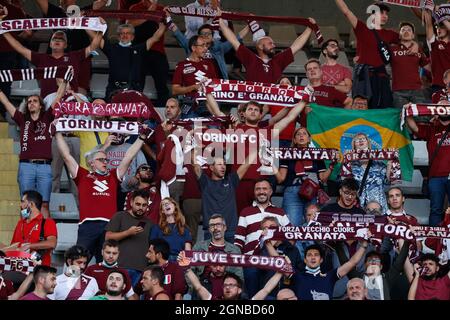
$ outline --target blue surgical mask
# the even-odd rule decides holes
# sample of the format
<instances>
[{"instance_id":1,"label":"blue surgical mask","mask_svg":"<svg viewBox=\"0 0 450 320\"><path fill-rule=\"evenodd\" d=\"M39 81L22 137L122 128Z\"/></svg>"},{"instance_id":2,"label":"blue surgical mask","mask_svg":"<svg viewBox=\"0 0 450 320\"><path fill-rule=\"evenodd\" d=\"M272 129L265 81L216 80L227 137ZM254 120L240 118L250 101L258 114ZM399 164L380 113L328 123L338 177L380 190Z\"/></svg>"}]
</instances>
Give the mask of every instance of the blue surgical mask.
<instances>
[{"instance_id":1,"label":"blue surgical mask","mask_svg":"<svg viewBox=\"0 0 450 320\"><path fill-rule=\"evenodd\" d=\"M310 273L311 274L316 275L320 273L320 266L319 266L315 268L311 268L307 266L304 268L306 269L306 273Z\"/></svg>"},{"instance_id":2,"label":"blue surgical mask","mask_svg":"<svg viewBox=\"0 0 450 320\"><path fill-rule=\"evenodd\" d=\"M95 169L95 173L96 173L102 176L106 176L109 172L109 170L107 170L103 172L97 169Z\"/></svg>"},{"instance_id":3,"label":"blue surgical mask","mask_svg":"<svg viewBox=\"0 0 450 320\"><path fill-rule=\"evenodd\" d=\"M130 42L125 43L121 42L117 43L122 47L130 47L132 43Z\"/></svg>"},{"instance_id":4,"label":"blue surgical mask","mask_svg":"<svg viewBox=\"0 0 450 320\"><path fill-rule=\"evenodd\" d=\"M24 219L28 219L30 217L31 213L31 211L29 207L24 208L26 209L22 209L20 213L22 218Z\"/></svg>"}]
</instances>

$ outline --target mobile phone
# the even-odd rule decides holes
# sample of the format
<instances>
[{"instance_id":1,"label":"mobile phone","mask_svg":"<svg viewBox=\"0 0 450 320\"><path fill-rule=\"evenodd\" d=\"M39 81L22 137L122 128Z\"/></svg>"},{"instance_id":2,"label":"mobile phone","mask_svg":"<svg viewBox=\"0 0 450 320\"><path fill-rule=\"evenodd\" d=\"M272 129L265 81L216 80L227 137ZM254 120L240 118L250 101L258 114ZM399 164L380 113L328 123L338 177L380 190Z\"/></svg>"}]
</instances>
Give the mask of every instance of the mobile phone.
<instances>
[{"instance_id":1,"label":"mobile phone","mask_svg":"<svg viewBox=\"0 0 450 320\"><path fill-rule=\"evenodd\" d=\"M144 221L140 221L137 226L140 227L145 228L146 222Z\"/></svg>"}]
</instances>

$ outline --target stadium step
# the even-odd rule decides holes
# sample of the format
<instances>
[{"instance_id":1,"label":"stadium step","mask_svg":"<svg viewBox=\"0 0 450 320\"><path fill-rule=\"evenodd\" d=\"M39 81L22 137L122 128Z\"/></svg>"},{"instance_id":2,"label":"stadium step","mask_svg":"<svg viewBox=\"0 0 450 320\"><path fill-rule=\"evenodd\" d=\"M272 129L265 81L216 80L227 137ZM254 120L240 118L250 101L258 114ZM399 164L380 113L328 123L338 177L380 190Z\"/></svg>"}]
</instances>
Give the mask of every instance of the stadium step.
<instances>
[{"instance_id":1,"label":"stadium step","mask_svg":"<svg viewBox=\"0 0 450 320\"><path fill-rule=\"evenodd\" d=\"M18 217L19 206L20 204L19 200L0 200L0 216L13 216Z\"/></svg>"},{"instance_id":2,"label":"stadium step","mask_svg":"<svg viewBox=\"0 0 450 320\"><path fill-rule=\"evenodd\" d=\"M13 232L14 231L0 231L0 243L2 243L8 245L10 244L12 238Z\"/></svg>"},{"instance_id":3,"label":"stadium step","mask_svg":"<svg viewBox=\"0 0 450 320\"><path fill-rule=\"evenodd\" d=\"M0 224L0 231L8 231L10 232L14 230L17 223L19 219L19 216L17 212L15 216L1 216L0 219L1 223Z\"/></svg>"},{"instance_id":4,"label":"stadium step","mask_svg":"<svg viewBox=\"0 0 450 320\"><path fill-rule=\"evenodd\" d=\"M5 139L5 138L9 138L9 124L6 122L1 122L0 125L0 138Z\"/></svg>"},{"instance_id":5,"label":"stadium step","mask_svg":"<svg viewBox=\"0 0 450 320\"><path fill-rule=\"evenodd\" d=\"M7 171L16 171L18 170L18 166L19 160L17 155L13 154L0 154L0 172Z\"/></svg>"},{"instance_id":6,"label":"stadium step","mask_svg":"<svg viewBox=\"0 0 450 320\"><path fill-rule=\"evenodd\" d=\"M16 170L14 171L0 171L0 185L3 186L12 186L17 185L17 172Z\"/></svg>"},{"instance_id":7,"label":"stadium step","mask_svg":"<svg viewBox=\"0 0 450 320\"><path fill-rule=\"evenodd\" d=\"M10 138L0 138L0 154L10 154L14 153L14 140Z\"/></svg>"},{"instance_id":8,"label":"stadium step","mask_svg":"<svg viewBox=\"0 0 450 320\"><path fill-rule=\"evenodd\" d=\"M0 185L0 200L18 200L20 197L18 184L17 186L17 182L14 186L9 185L7 186Z\"/></svg>"}]
</instances>

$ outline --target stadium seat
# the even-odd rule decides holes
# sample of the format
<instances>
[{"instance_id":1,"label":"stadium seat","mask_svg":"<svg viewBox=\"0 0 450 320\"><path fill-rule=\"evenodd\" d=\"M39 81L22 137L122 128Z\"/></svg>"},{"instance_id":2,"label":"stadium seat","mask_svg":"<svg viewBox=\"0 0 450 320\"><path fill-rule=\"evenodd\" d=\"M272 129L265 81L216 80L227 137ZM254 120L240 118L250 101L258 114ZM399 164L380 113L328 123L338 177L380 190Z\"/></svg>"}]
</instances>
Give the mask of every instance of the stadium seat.
<instances>
[{"instance_id":1,"label":"stadium seat","mask_svg":"<svg viewBox=\"0 0 450 320\"><path fill-rule=\"evenodd\" d=\"M336 27L337 26L320 26L320 30L323 36L324 41L325 41L329 39L334 39L338 41L338 44L341 49L344 49L345 45L345 42L340 38L339 33ZM321 45L319 45L316 37L311 35L311 39L310 43L313 48L321 48Z\"/></svg>"},{"instance_id":2,"label":"stadium seat","mask_svg":"<svg viewBox=\"0 0 450 320\"><path fill-rule=\"evenodd\" d=\"M413 162L414 166L427 166L428 164L428 153L426 145L426 141L419 141L413 140L412 142L414 149L414 155Z\"/></svg>"},{"instance_id":3,"label":"stadium seat","mask_svg":"<svg viewBox=\"0 0 450 320\"><path fill-rule=\"evenodd\" d=\"M248 34L244 37L243 42L244 45L250 47L254 47L255 45L255 43L253 41L252 32L248 32ZM246 27L246 24L242 24L233 22L233 26L236 34Z\"/></svg>"},{"instance_id":4,"label":"stadium seat","mask_svg":"<svg viewBox=\"0 0 450 320\"><path fill-rule=\"evenodd\" d=\"M51 217L56 220L79 220L79 211L77 207L74 195L71 193L53 193L52 191L50 199L49 208ZM65 211L60 211L60 205L65 205Z\"/></svg>"},{"instance_id":5,"label":"stadium seat","mask_svg":"<svg viewBox=\"0 0 450 320\"><path fill-rule=\"evenodd\" d=\"M25 80L23 81L16 81L12 82L11 89L11 96L26 97L31 95L40 94L40 90L39 85L37 80Z\"/></svg>"},{"instance_id":6,"label":"stadium seat","mask_svg":"<svg viewBox=\"0 0 450 320\"><path fill-rule=\"evenodd\" d=\"M178 62L182 61L186 59L186 55L185 50L179 47L175 47L171 48L172 47L166 47L166 52L169 64L169 69L170 71L174 71Z\"/></svg>"},{"instance_id":7,"label":"stadium seat","mask_svg":"<svg viewBox=\"0 0 450 320\"><path fill-rule=\"evenodd\" d=\"M430 200L426 199L409 199L407 198L405 202L405 210L407 213L416 217L420 225L428 225L429 221Z\"/></svg>"},{"instance_id":8,"label":"stadium seat","mask_svg":"<svg viewBox=\"0 0 450 320\"><path fill-rule=\"evenodd\" d=\"M406 195L421 195L422 193L422 185L423 177L420 171L421 170L414 170L413 172L413 176L411 181L401 181L401 183L395 185L401 188Z\"/></svg>"},{"instance_id":9,"label":"stadium seat","mask_svg":"<svg viewBox=\"0 0 450 320\"><path fill-rule=\"evenodd\" d=\"M101 49L97 49L96 52L99 54L97 55L93 55L91 63L92 64L92 68L99 69L108 69L109 65L109 62L107 57Z\"/></svg>"},{"instance_id":10,"label":"stadium seat","mask_svg":"<svg viewBox=\"0 0 450 320\"><path fill-rule=\"evenodd\" d=\"M305 72L304 64L308 61L308 58L306 54L303 50L299 50L294 57L294 62L293 62L285 69L284 73L289 74L304 74Z\"/></svg>"},{"instance_id":11,"label":"stadium seat","mask_svg":"<svg viewBox=\"0 0 450 320\"><path fill-rule=\"evenodd\" d=\"M354 49L355 51L356 47L356 37L354 32L352 28L349 33L349 44L350 48Z\"/></svg>"},{"instance_id":12,"label":"stadium seat","mask_svg":"<svg viewBox=\"0 0 450 320\"><path fill-rule=\"evenodd\" d=\"M153 78L152 76L147 76L145 79L145 84L143 92L147 97L154 100L157 99L157 94Z\"/></svg>"},{"instance_id":13,"label":"stadium seat","mask_svg":"<svg viewBox=\"0 0 450 320\"><path fill-rule=\"evenodd\" d=\"M340 51L339 54L337 61L337 63L338 63L347 67L351 68L349 62L347 55L344 51ZM321 63L322 65L325 61L325 56L324 58L323 54L320 54L319 60Z\"/></svg>"},{"instance_id":14,"label":"stadium seat","mask_svg":"<svg viewBox=\"0 0 450 320\"><path fill-rule=\"evenodd\" d=\"M58 234L56 247L53 251L64 252L71 247L76 244L77 240L78 224L76 223L57 223L56 225Z\"/></svg>"},{"instance_id":15,"label":"stadium seat","mask_svg":"<svg viewBox=\"0 0 450 320\"><path fill-rule=\"evenodd\" d=\"M294 25L283 25L275 24L270 26L268 34L273 40L276 46L280 48L285 48L290 47L293 42L298 36Z\"/></svg>"},{"instance_id":16,"label":"stadium seat","mask_svg":"<svg viewBox=\"0 0 450 320\"><path fill-rule=\"evenodd\" d=\"M102 74L94 73L91 78L90 85L91 91L91 95L93 99L99 98L103 99L105 97L106 89L108 82L108 74Z\"/></svg>"}]
</instances>

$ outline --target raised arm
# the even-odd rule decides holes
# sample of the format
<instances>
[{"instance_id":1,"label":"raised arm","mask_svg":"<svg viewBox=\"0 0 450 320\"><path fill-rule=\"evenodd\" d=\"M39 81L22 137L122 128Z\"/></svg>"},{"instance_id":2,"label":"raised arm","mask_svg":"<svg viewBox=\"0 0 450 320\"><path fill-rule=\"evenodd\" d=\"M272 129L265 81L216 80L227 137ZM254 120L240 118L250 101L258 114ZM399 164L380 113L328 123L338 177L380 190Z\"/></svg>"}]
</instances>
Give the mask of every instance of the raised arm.
<instances>
[{"instance_id":1,"label":"raised arm","mask_svg":"<svg viewBox=\"0 0 450 320\"><path fill-rule=\"evenodd\" d=\"M295 105L283 119L278 122L274 125L274 130L278 130L280 132L286 128L292 121L294 121L304 108L306 106L306 102L302 101L301 101Z\"/></svg>"},{"instance_id":2,"label":"raised arm","mask_svg":"<svg viewBox=\"0 0 450 320\"><path fill-rule=\"evenodd\" d=\"M257 157L257 153L258 155L256 148L253 148L253 149L250 153L245 160L243 164L240 165L236 172L239 177L240 180L243 180L242 179L249 168L252 164L256 163L255 161Z\"/></svg>"},{"instance_id":3,"label":"raised arm","mask_svg":"<svg viewBox=\"0 0 450 320\"><path fill-rule=\"evenodd\" d=\"M61 132L57 132L55 135L56 140L58 148L59 151L67 167L72 178L75 178L77 175L78 167L79 165L70 153L70 150L68 146L63 137Z\"/></svg>"},{"instance_id":4,"label":"raised arm","mask_svg":"<svg viewBox=\"0 0 450 320\"><path fill-rule=\"evenodd\" d=\"M215 116L226 116L220 109L220 108L217 102L214 97L211 93L206 94L207 101L206 99L206 105L210 113Z\"/></svg>"},{"instance_id":5,"label":"raised arm","mask_svg":"<svg viewBox=\"0 0 450 320\"><path fill-rule=\"evenodd\" d=\"M309 27L307 27L299 37L292 43L291 48L290 46L293 55L294 55L300 50L301 50L308 40L312 32L312 29ZM312 18L309 18L309 21L314 24L317 22Z\"/></svg>"},{"instance_id":6,"label":"raised arm","mask_svg":"<svg viewBox=\"0 0 450 320\"><path fill-rule=\"evenodd\" d=\"M427 41L431 43L432 39L435 37L433 27L433 23L432 19L431 12L427 10L425 10L424 15L425 25L426 37Z\"/></svg>"},{"instance_id":7,"label":"raised arm","mask_svg":"<svg viewBox=\"0 0 450 320\"><path fill-rule=\"evenodd\" d=\"M351 257L349 261L342 265L337 269L337 272L340 278L341 278L348 274L357 264L360 261L364 254L368 246L368 242L365 240L363 241L362 241L360 246L356 253Z\"/></svg>"},{"instance_id":8,"label":"raised arm","mask_svg":"<svg viewBox=\"0 0 450 320\"><path fill-rule=\"evenodd\" d=\"M419 264L415 264L414 267L414 271L413 280L412 280L408 294L408 300L415 300L417 288L420 276L419 269L420 268Z\"/></svg>"},{"instance_id":9,"label":"raised arm","mask_svg":"<svg viewBox=\"0 0 450 320\"><path fill-rule=\"evenodd\" d=\"M234 33L226 24L223 19L219 19L219 25L222 32L222 33L227 40L228 41L232 44L233 47L236 52L241 44Z\"/></svg>"},{"instance_id":10,"label":"raised arm","mask_svg":"<svg viewBox=\"0 0 450 320\"><path fill-rule=\"evenodd\" d=\"M0 103L4 105L9 114L13 117L17 109L16 108L9 100L5 94L0 90Z\"/></svg>"},{"instance_id":11,"label":"raised arm","mask_svg":"<svg viewBox=\"0 0 450 320\"><path fill-rule=\"evenodd\" d=\"M143 144L146 137L141 134L127 151L124 157L120 163L117 169L117 173L120 180L124 177L133 159L141 149Z\"/></svg>"},{"instance_id":12,"label":"raised arm","mask_svg":"<svg viewBox=\"0 0 450 320\"><path fill-rule=\"evenodd\" d=\"M53 108L56 104L60 102L66 91L67 86L67 82L68 81L65 80L61 81L58 87L58 89L55 98L50 107L51 108Z\"/></svg>"},{"instance_id":13,"label":"raised arm","mask_svg":"<svg viewBox=\"0 0 450 320\"><path fill-rule=\"evenodd\" d=\"M190 259L185 256L185 252L181 251L178 256L177 261L180 266L184 268L189 268L185 270L185 274L187 278L192 285L193 288L197 293L201 300L210 300L212 296L210 292L203 286L196 275L189 266L190 264Z\"/></svg>"},{"instance_id":14,"label":"raised arm","mask_svg":"<svg viewBox=\"0 0 450 320\"><path fill-rule=\"evenodd\" d=\"M97 40L95 38L97 37L98 33L92 30L85 30L88 35L89 36L91 40L91 45L93 41L94 43L95 46ZM100 32L100 39L98 40L97 49L99 46L102 50L104 48L105 42L105 41L103 37ZM91 47L89 46L85 49L87 50ZM94 50L90 50L89 53L92 51Z\"/></svg>"},{"instance_id":15,"label":"raised arm","mask_svg":"<svg viewBox=\"0 0 450 320\"><path fill-rule=\"evenodd\" d=\"M335 0L337 6L347 19L349 21L353 28L357 28L356 27L358 21L357 17L354 14L348 7L344 0Z\"/></svg>"},{"instance_id":16,"label":"raised arm","mask_svg":"<svg viewBox=\"0 0 450 320\"><path fill-rule=\"evenodd\" d=\"M278 284L283 274L279 272L277 272L270 278L263 288L252 297L252 300L264 300L270 293Z\"/></svg>"},{"instance_id":17,"label":"raised arm","mask_svg":"<svg viewBox=\"0 0 450 320\"><path fill-rule=\"evenodd\" d=\"M415 121L413 116L407 116L406 119L406 123L409 129L415 134L417 134L419 130L417 125L416 121Z\"/></svg>"},{"instance_id":18,"label":"raised arm","mask_svg":"<svg viewBox=\"0 0 450 320\"><path fill-rule=\"evenodd\" d=\"M156 31L146 42L146 49L149 50L150 50L153 45L161 39L161 38L164 34L166 30L166 26L162 23L159 23L159 27Z\"/></svg>"},{"instance_id":19,"label":"raised arm","mask_svg":"<svg viewBox=\"0 0 450 320\"><path fill-rule=\"evenodd\" d=\"M98 31L99 32L94 32L94 36L91 38L91 42L89 46L85 48L85 56L88 57L91 53L91 52L96 50L98 47L103 48L104 44L103 36L102 32Z\"/></svg>"},{"instance_id":20,"label":"raised arm","mask_svg":"<svg viewBox=\"0 0 450 320\"><path fill-rule=\"evenodd\" d=\"M48 13L49 4L48 0L35 0L36 3L42 12L45 17Z\"/></svg>"}]
</instances>

